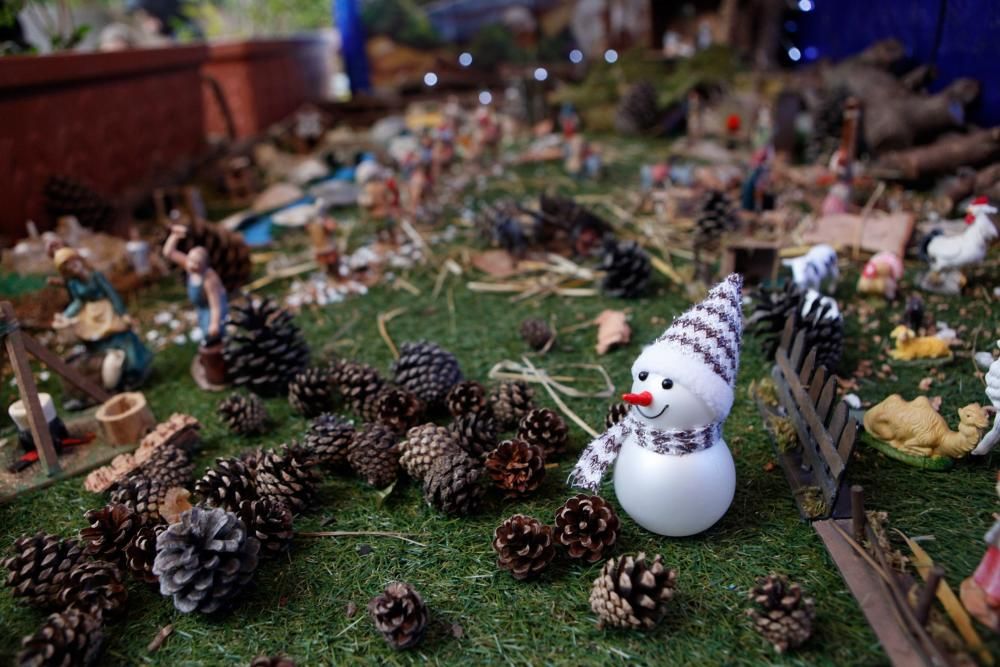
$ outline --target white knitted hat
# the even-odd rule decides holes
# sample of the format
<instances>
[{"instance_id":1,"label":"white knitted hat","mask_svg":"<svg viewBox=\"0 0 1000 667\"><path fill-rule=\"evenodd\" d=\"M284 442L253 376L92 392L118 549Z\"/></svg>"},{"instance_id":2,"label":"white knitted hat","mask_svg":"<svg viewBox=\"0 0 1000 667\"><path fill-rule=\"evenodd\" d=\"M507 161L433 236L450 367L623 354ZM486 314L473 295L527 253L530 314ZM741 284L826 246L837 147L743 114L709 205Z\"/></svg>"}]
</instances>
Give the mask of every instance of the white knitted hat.
<instances>
[{"instance_id":1,"label":"white knitted hat","mask_svg":"<svg viewBox=\"0 0 1000 667\"><path fill-rule=\"evenodd\" d=\"M676 318L667 330L641 353L633 365L633 371L648 370L672 379L702 399L713 411L718 422L724 421L733 405L735 380L738 370L742 331L741 290L744 278L738 274L732 274L712 289L704 300Z\"/></svg>"}]
</instances>

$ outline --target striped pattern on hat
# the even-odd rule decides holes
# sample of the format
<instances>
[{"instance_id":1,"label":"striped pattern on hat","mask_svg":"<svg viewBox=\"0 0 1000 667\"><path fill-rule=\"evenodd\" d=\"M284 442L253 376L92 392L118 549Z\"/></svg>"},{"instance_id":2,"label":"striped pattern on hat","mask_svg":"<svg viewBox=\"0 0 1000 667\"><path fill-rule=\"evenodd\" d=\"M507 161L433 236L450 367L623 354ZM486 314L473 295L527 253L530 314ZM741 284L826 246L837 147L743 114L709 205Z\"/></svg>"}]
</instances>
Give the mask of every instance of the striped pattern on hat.
<instances>
[{"instance_id":1,"label":"striped pattern on hat","mask_svg":"<svg viewBox=\"0 0 1000 667\"><path fill-rule=\"evenodd\" d=\"M741 292L743 280L740 274L732 274L712 289L704 300L679 316L654 343L667 343L699 359L730 386L734 385L738 369L742 330Z\"/></svg>"}]
</instances>

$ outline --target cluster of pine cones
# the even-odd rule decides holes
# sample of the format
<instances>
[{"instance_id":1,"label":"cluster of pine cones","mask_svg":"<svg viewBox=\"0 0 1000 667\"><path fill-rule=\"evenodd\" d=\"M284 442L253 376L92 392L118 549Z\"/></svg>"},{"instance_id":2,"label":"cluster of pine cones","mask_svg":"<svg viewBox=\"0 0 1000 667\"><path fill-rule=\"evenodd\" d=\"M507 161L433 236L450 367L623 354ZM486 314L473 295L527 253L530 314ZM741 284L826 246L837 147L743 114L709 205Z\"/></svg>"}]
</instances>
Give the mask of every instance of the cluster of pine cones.
<instances>
[{"instance_id":1,"label":"cluster of pine cones","mask_svg":"<svg viewBox=\"0 0 1000 667\"><path fill-rule=\"evenodd\" d=\"M806 350L815 349L817 353L817 363L836 373L844 351L844 320L831 298L808 294L790 281L779 287L759 287L751 295L752 310L745 320L745 332L754 335L761 344L767 357L772 358L779 345L787 320L792 318L793 338L801 331L805 332Z\"/></svg>"}]
</instances>

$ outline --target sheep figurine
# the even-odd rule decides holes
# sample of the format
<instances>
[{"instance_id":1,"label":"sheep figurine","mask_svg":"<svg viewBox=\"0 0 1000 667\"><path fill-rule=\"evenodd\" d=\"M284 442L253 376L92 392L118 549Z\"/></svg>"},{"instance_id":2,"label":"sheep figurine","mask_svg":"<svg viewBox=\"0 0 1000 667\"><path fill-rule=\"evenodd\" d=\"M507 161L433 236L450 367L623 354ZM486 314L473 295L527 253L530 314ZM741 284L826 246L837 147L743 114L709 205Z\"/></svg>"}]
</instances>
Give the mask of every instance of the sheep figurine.
<instances>
[{"instance_id":1,"label":"sheep figurine","mask_svg":"<svg viewBox=\"0 0 1000 667\"><path fill-rule=\"evenodd\" d=\"M957 431L952 431L945 420L934 408L926 396L921 396L907 403L899 394L893 394L866 412L863 421L866 431L876 438L885 442L903 453L915 456L961 458L973 450L989 423L989 416L986 410L975 402L959 409L960 424Z\"/></svg>"},{"instance_id":2,"label":"sheep figurine","mask_svg":"<svg viewBox=\"0 0 1000 667\"><path fill-rule=\"evenodd\" d=\"M950 358L952 355L948 341L936 336L925 336L919 337L915 335L914 331L905 325L898 325L890 334L890 338L895 339L895 349L890 351L890 356L896 360L909 361L919 359Z\"/></svg>"},{"instance_id":3,"label":"sheep figurine","mask_svg":"<svg viewBox=\"0 0 1000 667\"><path fill-rule=\"evenodd\" d=\"M886 298L891 300L895 298L898 282L903 276L903 266L901 261L895 254L888 252L880 252L875 255L866 263L856 286L858 293L882 295Z\"/></svg>"},{"instance_id":4,"label":"sheep figurine","mask_svg":"<svg viewBox=\"0 0 1000 667\"><path fill-rule=\"evenodd\" d=\"M803 290L813 289L821 290L824 285L828 286L832 292L835 288L839 275L836 251L830 246L826 244L819 244L814 246L804 255L795 258L783 260L782 264L790 269L792 273L792 279L796 286Z\"/></svg>"}]
</instances>

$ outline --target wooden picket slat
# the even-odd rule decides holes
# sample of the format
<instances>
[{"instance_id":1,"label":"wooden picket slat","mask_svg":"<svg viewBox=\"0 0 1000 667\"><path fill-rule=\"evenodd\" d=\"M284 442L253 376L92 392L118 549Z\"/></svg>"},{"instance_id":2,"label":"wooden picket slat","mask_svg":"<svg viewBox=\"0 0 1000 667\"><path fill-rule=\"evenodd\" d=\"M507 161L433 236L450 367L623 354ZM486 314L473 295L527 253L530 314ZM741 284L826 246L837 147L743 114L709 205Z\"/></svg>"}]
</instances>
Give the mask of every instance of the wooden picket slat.
<instances>
[{"instance_id":1,"label":"wooden picket slat","mask_svg":"<svg viewBox=\"0 0 1000 667\"><path fill-rule=\"evenodd\" d=\"M786 381L788 390L798 410L789 411L803 444L814 442L818 449L816 453L822 461L816 461L814 465L823 464L828 468L832 477L838 480L844 468L844 464L823 425L811 409L812 404L802 386L797 383L797 375L788 360L780 350L776 356L776 360ZM798 421L803 421L800 429ZM790 383L787 378L793 378ZM811 448L805 447L807 451Z\"/></svg>"},{"instance_id":2,"label":"wooden picket slat","mask_svg":"<svg viewBox=\"0 0 1000 667\"><path fill-rule=\"evenodd\" d=\"M828 423L828 418L836 396L836 378L832 376L827 379L819 396L815 403L816 413L822 422Z\"/></svg>"},{"instance_id":3,"label":"wooden picket slat","mask_svg":"<svg viewBox=\"0 0 1000 667\"><path fill-rule=\"evenodd\" d=\"M816 370L808 386L809 385L808 394L814 406L817 402L823 389L826 376L826 371L824 367L820 366Z\"/></svg>"},{"instance_id":4,"label":"wooden picket slat","mask_svg":"<svg viewBox=\"0 0 1000 667\"><path fill-rule=\"evenodd\" d=\"M805 331L800 331L796 336L793 344L787 356L791 367L797 369L789 375L789 379L793 378L797 376L797 371L800 368L804 353L805 343Z\"/></svg>"},{"instance_id":5,"label":"wooden picket slat","mask_svg":"<svg viewBox=\"0 0 1000 667\"><path fill-rule=\"evenodd\" d=\"M788 317L786 320L782 333L779 345L780 349L788 350L791 349L794 332L794 317Z\"/></svg>"},{"instance_id":6,"label":"wooden picket slat","mask_svg":"<svg viewBox=\"0 0 1000 667\"><path fill-rule=\"evenodd\" d=\"M837 405L829 422L827 429L833 440L838 442L843 431L847 423L849 415L849 411L845 402L841 401Z\"/></svg>"},{"instance_id":7,"label":"wooden picket slat","mask_svg":"<svg viewBox=\"0 0 1000 667\"><path fill-rule=\"evenodd\" d=\"M796 365L799 370L798 377L801 384L805 386L809 385L813 372L816 366L816 352L815 348L811 348L807 354L801 365Z\"/></svg>"},{"instance_id":8,"label":"wooden picket slat","mask_svg":"<svg viewBox=\"0 0 1000 667\"><path fill-rule=\"evenodd\" d=\"M856 442L858 426L856 420L852 419L848 419L838 442L838 453L843 461L848 461L851 455Z\"/></svg>"}]
</instances>

